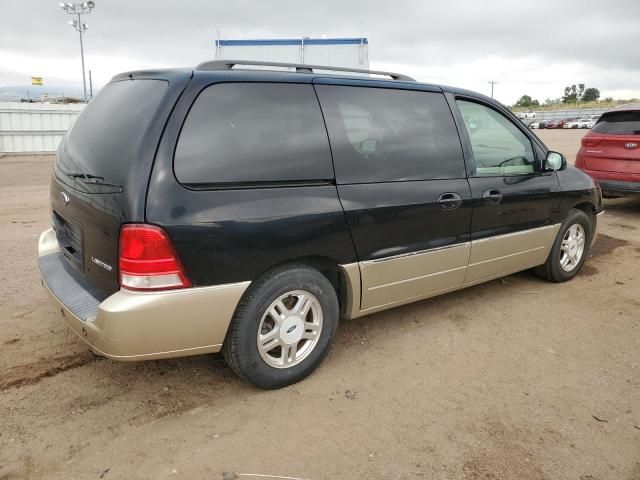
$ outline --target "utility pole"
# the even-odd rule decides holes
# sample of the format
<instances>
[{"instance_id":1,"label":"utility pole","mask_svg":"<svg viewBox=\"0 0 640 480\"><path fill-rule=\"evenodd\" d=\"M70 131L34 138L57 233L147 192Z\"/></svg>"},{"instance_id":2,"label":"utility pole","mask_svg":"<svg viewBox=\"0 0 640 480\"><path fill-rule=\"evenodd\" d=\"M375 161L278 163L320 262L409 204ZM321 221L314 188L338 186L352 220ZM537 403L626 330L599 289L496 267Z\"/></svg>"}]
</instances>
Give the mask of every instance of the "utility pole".
<instances>
[{"instance_id":1,"label":"utility pole","mask_svg":"<svg viewBox=\"0 0 640 480\"><path fill-rule=\"evenodd\" d=\"M218 60L220 55L220 49L221 45L220 44L221 39L220 28L218 24L216 27L216 35L217 39L216 42L215 59Z\"/></svg>"},{"instance_id":2,"label":"utility pole","mask_svg":"<svg viewBox=\"0 0 640 480\"><path fill-rule=\"evenodd\" d=\"M80 3L59 3L60 7L68 14L76 16L78 18L68 22L79 34L82 69L84 102L87 103L87 93L84 58L83 39L83 35L86 31L88 27L82 20L81 15L90 13L95 6L95 2L92 0Z\"/></svg>"},{"instance_id":3,"label":"utility pole","mask_svg":"<svg viewBox=\"0 0 640 480\"><path fill-rule=\"evenodd\" d=\"M491 98L493 98L494 94L494 85L498 83L497 81L492 80L488 82L491 86Z\"/></svg>"},{"instance_id":4,"label":"utility pole","mask_svg":"<svg viewBox=\"0 0 640 480\"><path fill-rule=\"evenodd\" d=\"M92 99L93 97L92 79L92 74L90 69L89 72L89 98Z\"/></svg>"}]
</instances>

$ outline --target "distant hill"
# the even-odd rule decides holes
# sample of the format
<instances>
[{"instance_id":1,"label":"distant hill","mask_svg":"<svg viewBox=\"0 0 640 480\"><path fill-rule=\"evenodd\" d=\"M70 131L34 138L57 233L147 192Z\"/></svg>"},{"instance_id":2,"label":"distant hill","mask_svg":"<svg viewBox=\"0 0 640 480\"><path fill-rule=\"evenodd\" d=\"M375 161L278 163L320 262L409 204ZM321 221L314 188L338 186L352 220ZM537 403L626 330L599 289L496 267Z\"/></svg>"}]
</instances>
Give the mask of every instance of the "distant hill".
<instances>
[{"instance_id":1,"label":"distant hill","mask_svg":"<svg viewBox=\"0 0 640 480\"><path fill-rule=\"evenodd\" d=\"M42 86L20 85L14 86L0 86L0 101L19 101L26 98L37 99L41 98L43 94L47 93L50 97L67 96L82 98L83 93L82 86L72 85L49 85ZM94 88L94 94L97 92Z\"/></svg>"}]
</instances>

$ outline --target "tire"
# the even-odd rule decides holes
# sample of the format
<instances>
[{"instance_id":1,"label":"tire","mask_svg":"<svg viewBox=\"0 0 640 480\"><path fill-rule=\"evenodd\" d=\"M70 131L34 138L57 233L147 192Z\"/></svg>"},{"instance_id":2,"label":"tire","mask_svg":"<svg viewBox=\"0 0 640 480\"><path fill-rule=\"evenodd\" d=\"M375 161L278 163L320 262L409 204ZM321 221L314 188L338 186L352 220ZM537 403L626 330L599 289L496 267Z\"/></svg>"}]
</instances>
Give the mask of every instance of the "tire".
<instances>
[{"instance_id":1,"label":"tire","mask_svg":"<svg viewBox=\"0 0 640 480\"><path fill-rule=\"evenodd\" d=\"M262 389L277 389L300 381L312 373L327 355L334 338L339 318L339 307L336 291L326 277L316 270L303 265L290 265L269 271L252 284L244 295L236 309L225 339L222 350L225 360L234 372L244 380Z\"/></svg>"},{"instance_id":2,"label":"tire","mask_svg":"<svg viewBox=\"0 0 640 480\"><path fill-rule=\"evenodd\" d=\"M589 216L581 210L571 209L562 225L554 242L553 246L545 263L534 269L535 273L542 278L552 282L564 282L573 278L580 270L588 255L592 234L592 222ZM575 241L576 237L582 239Z\"/></svg>"}]
</instances>

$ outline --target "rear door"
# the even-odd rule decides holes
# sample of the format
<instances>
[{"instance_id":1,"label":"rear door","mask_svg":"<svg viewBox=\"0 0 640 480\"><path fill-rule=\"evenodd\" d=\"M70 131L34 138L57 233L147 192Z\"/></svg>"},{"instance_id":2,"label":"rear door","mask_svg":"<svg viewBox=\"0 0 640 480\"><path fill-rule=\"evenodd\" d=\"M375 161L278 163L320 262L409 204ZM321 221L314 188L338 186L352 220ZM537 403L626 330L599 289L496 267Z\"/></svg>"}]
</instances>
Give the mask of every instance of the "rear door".
<instances>
[{"instance_id":1,"label":"rear door","mask_svg":"<svg viewBox=\"0 0 640 480\"><path fill-rule=\"evenodd\" d=\"M464 139L470 147L469 181L473 199L473 216L471 224L472 246L468 270L465 282L476 282L510 273L544 263L558 226L552 221L553 211L559 207L561 189L555 172L541 172L539 154L534 143L519 123L503 114L494 106L473 98L458 98L456 102L465 130Z\"/></svg>"},{"instance_id":2,"label":"rear door","mask_svg":"<svg viewBox=\"0 0 640 480\"><path fill-rule=\"evenodd\" d=\"M583 144L586 148L585 167L590 170L631 174L640 174L640 111L629 111L609 112L602 115L592 130L591 134L583 139Z\"/></svg>"},{"instance_id":3,"label":"rear door","mask_svg":"<svg viewBox=\"0 0 640 480\"><path fill-rule=\"evenodd\" d=\"M151 166L162 129L173 103L169 98L177 96L188 80L188 74L184 73L172 82L168 79L133 79L134 75L107 84L85 108L59 146L54 165L51 187L52 221L62 252L71 266L109 293L119 289L117 270L118 242L121 223L129 221L144 221L144 202Z\"/></svg>"},{"instance_id":4,"label":"rear door","mask_svg":"<svg viewBox=\"0 0 640 480\"><path fill-rule=\"evenodd\" d=\"M441 91L396 90L397 83L377 82L371 87L355 81L353 85L331 85L331 80L316 79L316 89L323 111L331 144L338 190L360 263L362 279L361 309L365 311L408 301L457 287L463 283L469 255L469 229L471 217L471 195L465 172L461 143L449 108Z\"/></svg>"}]
</instances>

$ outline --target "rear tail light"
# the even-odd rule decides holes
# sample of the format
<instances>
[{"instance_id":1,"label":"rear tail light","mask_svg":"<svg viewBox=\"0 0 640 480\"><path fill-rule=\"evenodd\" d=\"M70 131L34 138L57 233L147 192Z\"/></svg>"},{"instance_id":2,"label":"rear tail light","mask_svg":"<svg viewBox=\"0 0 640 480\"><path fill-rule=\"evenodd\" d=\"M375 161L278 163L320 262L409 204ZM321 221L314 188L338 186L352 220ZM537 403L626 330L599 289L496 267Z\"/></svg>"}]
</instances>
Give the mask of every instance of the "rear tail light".
<instances>
[{"instance_id":1,"label":"rear tail light","mask_svg":"<svg viewBox=\"0 0 640 480\"><path fill-rule=\"evenodd\" d=\"M119 271L121 287L132 290L161 290L190 287L191 283L188 278L170 239L165 231L160 227L144 224L127 224L122 226L120 233L119 250Z\"/></svg>"},{"instance_id":2,"label":"rear tail light","mask_svg":"<svg viewBox=\"0 0 640 480\"><path fill-rule=\"evenodd\" d=\"M587 147L593 147L597 146L600 142L600 139L589 138L587 137L583 137L582 142L582 146Z\"/></svg>"}]
</instances>

